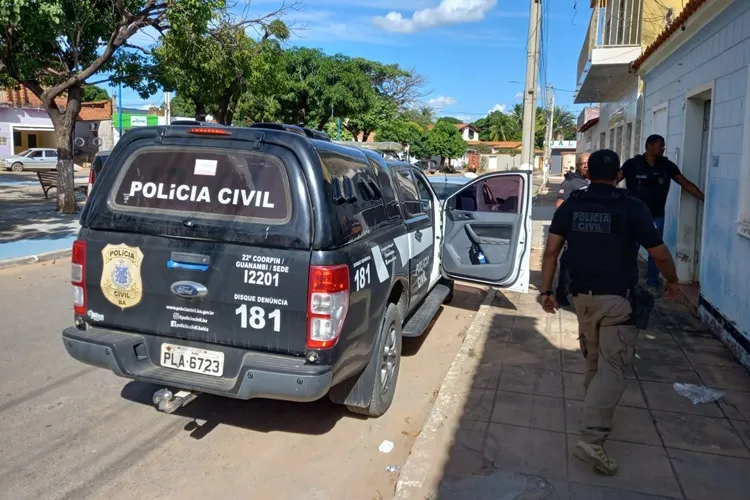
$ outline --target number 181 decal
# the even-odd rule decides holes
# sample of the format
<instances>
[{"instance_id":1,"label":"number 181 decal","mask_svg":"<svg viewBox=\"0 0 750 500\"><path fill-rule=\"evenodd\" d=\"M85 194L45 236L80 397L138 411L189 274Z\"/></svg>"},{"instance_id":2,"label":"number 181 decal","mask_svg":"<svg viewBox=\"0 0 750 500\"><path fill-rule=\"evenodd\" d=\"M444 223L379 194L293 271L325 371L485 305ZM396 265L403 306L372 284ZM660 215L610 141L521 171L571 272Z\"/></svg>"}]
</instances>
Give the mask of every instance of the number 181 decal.
<instances>
[{"instance_id":1,"label":"number 181 decal","mask_svg":"<svg viewBox=\"0 0 750 500\"><path fill-rule=\"evenodd\" d=\"M355 280L356 290L359 291L363 289L370 284L371 278L370 264L368 262L366 265L362 266L355 270Z\"/></svg>"}]
</instances>

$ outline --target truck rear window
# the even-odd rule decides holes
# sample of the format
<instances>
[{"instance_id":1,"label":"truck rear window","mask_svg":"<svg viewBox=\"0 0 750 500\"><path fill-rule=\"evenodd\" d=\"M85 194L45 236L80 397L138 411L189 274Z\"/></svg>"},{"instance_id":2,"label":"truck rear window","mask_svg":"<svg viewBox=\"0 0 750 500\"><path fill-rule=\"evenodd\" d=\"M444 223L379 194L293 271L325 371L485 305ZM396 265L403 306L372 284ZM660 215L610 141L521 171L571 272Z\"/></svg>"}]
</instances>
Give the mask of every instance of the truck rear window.
<instances>
[{"instance_id":1,"label":"truck rear window","mask_svg":"<svg viewBox=\"0 0 750 500\"><path fill-rule=\"evenodd\" d=\"M194 214L209 218L246 218L269 223L285 223L291 218L291 205L288 179L283 164L275 157L266 154L244 151L183 147L178 148L155 147L141 149L127 159L116 181L111 201L119 210L170 213L179 215Z\"/></svg>"}]
</instances>

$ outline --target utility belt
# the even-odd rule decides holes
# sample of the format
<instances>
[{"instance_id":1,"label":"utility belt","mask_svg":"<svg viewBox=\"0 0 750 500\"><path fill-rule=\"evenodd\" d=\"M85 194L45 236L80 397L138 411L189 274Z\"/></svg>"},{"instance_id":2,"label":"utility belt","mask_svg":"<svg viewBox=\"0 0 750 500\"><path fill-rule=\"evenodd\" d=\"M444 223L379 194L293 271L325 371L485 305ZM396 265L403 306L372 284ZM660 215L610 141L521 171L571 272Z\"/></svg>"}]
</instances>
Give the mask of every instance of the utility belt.
<instances>
[{"instance_id":1,"label":"utility belt","mask_svg":"<svg viewBox=\"0 0 750 500\"><path fill-rule=\"evenodd\" d=\"M572 283L570 287L571 294L575 297L580 294L593 296L610 295L620 296L628 299L632 293L632 289L609 286L601 286L592 288L583 286L579 286L575 283Z\"/></svg>"},{"instance_id":2,"label":"utility belt","mask_svg":"<svg viewBox=\"0 0 750 500\"><path fill-rule=\"evenodd\" d=\"M630 303L632 311L629 320L626 324L644 330L648 328L650 315L654 308L655 302L654 296L640 285L627 289L608 288L592 289L586 290L573 284L571 284L571 292L574 298L579 295L588 295L592 296L609 295L621 296L627 299Z\"/></svg>"}]
</instances>

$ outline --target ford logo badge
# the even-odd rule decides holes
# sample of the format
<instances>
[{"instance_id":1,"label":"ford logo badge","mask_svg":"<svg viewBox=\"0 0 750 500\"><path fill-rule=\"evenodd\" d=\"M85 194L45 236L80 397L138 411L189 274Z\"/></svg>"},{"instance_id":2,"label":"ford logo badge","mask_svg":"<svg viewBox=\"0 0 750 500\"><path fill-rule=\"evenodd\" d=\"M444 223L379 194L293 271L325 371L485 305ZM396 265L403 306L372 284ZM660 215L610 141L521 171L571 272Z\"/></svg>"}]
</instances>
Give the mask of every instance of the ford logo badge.
<instances>
[{"instance_id":1,"label":"ford logo badge","mask_svg":"<svg viewBox=\"0 0 750 500\"><path fill-rule=\"evenodd\" d=\"M171 292L179 297L188 298L197 298L204 297L208 291L206 287L202 284L190 281L179 281L172 284L170 288Z\"/></svg>"}]
</instances>

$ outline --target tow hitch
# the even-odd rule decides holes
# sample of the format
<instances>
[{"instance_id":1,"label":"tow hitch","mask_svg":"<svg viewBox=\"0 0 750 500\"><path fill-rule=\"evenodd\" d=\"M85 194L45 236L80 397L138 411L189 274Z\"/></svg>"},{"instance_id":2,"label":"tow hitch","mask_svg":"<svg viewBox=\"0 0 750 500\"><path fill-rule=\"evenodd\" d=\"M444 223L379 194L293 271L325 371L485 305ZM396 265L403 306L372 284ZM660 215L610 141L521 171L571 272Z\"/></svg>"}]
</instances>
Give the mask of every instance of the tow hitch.
<instances>
[{"instance_id":1,"label":"tow hitch","mask_svg":"<svg viewBox=\"0 0 750 500\"><path fill-rule=\"evenodd\" d=\"M157 405L158 410L170 414L174 412L178 409L185 406L197 398L198 394L187 391L180 391L176 394L174 394L166 387L155 392L152 399L154 404Z\"/></svg>"}]
</instances>

